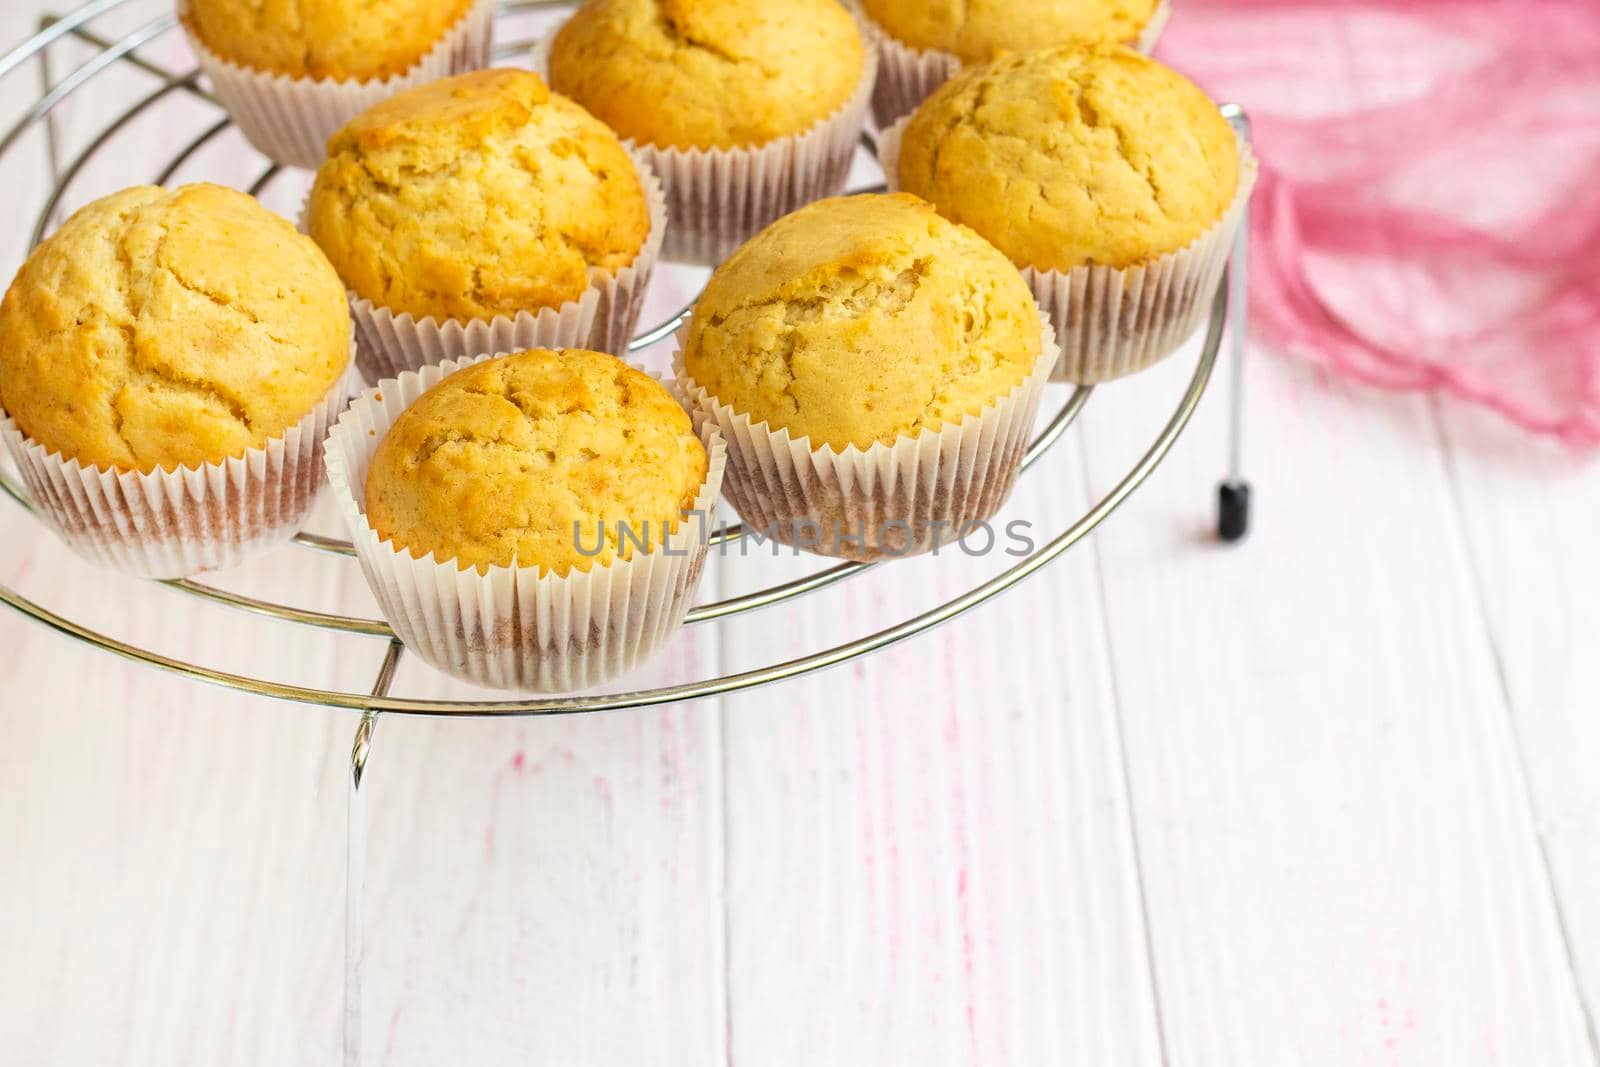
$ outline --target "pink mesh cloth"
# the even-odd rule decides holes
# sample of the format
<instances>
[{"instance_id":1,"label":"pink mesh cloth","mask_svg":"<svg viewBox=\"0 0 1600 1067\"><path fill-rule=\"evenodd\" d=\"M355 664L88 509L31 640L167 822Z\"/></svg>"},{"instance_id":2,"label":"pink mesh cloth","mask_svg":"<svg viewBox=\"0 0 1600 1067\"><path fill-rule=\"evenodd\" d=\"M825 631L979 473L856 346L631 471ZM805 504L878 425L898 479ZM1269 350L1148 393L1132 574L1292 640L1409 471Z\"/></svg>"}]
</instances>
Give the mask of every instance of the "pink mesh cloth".
<instances>
[{"instance_id":1,"label":"pink mesh cloth","mask_svg":"<svg viewBox=\"0 0 1600 1067\"><path fill-rule=\"evenodd\" d=\"M1523 426L1583 446L1600 445L1600 0L1180 0L1157 55L1201 82L1217 99L1237 100L1250 110L1265 170L1255 200L1252 242L1252 312L1268 342L1379 387L1443 390L1496 409Z\"/></svg>"}]
</instances>

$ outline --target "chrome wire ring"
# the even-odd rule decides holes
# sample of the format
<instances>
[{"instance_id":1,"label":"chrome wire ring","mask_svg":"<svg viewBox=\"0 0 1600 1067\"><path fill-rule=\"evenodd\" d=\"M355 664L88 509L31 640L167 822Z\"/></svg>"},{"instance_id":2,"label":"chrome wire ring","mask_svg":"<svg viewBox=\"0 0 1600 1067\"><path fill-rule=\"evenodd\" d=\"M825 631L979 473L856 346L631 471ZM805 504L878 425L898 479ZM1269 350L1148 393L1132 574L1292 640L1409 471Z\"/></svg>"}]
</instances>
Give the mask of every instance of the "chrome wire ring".
<instances>
[{"instance_id":1,"label":"chrome wire ring","mask_svg":"<svg viewBox=\"0 0 1600 1067\"><path fill-rule=\"evenodd\" d=\"M382 639L388 643L378 677L370 693L322 690L224 672L151 651L92 630L0 585L0 602L59 633L126 659L254 695L323 706L410 715L532 716L641 708L719 696L777 683L853 660L931 630L1000 595L1035 574L1089 534L1132 494L1164 459L1186 427L1208 385L1218 355L1228 315L1228 284L1225 276L1214 301L1205 340L1194 372L1170 419L1142 457L1104 498L1050 541L1003 572L944 603L877 632L788 661L689 683L621 694L493 701L416 700L387 695L401 648L384 620L317 612L225 591L191 579L163 583L170 589L269 620ZM167 14L111 41L93 34L90 23L128 0L93 0L54 22L0 58L0 79L12 74L29 59L41 59L50 45L70 35L96 46L100 51L40 96L0 141L0 166L16 142L97 75L124 63L157 77L162 84L114 118L59 172L33 227L32 245L43 239L74 178L135 118L178 92L215 104L198 83L198 71L173 72L140 56L137 50L176 29L176 17ZM690 624L722 621L781 604L880 568L883 564L838 563L805 577L692 609L685 620ZM1025 471L1058 442L1089 401L1092 387L1077 388L1032 444L1022 464ZM164 185L191 157L232 124L225 114L181 149L153 178ZM354 559L351 545L338 539L302 532L293 542L303 549ZM637 335L629 350L646 349L671 335L687 316L687 308ZM31 513L37 509L15 477L0 469L0 490ZM564 4L566 0L521 0L500 5L501 17ZM516 39L496 46L497 59L523 55L533 42ZM247 189L260 194L283 169L270 163ZM737 525L714 533L713 546L735 542L744 532Z\"/></svg>"}]
</instances>

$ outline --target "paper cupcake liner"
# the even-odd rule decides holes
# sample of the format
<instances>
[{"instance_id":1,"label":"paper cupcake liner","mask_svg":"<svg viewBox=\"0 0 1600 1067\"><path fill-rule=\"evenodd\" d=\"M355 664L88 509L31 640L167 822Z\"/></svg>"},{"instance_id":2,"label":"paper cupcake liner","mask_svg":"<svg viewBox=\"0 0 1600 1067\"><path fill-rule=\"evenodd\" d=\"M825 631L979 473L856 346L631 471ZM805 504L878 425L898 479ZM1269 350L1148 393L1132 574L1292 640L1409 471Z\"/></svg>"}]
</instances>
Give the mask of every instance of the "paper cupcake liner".
<instances>
[{"instance_id":1,"label":"paper cupcake liner","mask_svg":"<svg viewBox=\"0 0 1600 1067\"><path fill-rule=\"evenodd\" d=\"M364 573L384 615L406 646L432 666L453 676L486 687L541 693L569 692L599 685L633 669L661 648L683 622L701 576L709 544L708 534L726 463L727 449L715 431L699 431L709 456L707 477L677 532L657 543L654 551L558 578L532 567L492 567L484 574L430 556L420 559L380 538L365 514L365 482L372 458L391 425L423 392L457 370L493 357L485 355L433 365L386 380L357 397L329 434L326 456L328 476Z\"/></svg>"},{"instance_id":2,"label":"paper cupcake liner","mask_svg":"<svg viewBox=\"0 0 1600 1067\"><path fill-rule=\"evenodd\" d=\"M0 433L36 505L72 550L98 564L145 577L171 580L234 565L295 535L303 524L323 479L323 440L358 382L353 364L314 410L263 446L218 463L145 473L83 466L27 436L7 413L0 411Z\"/></svg>"},{"instance_id":3,"label":"paper cupcake liner","mask_svg":"<svg viewBox=\"0 0 1600 1067\"><path fill-rule=\"evenodd\" d=\"M644 185L651 229L634 262L615 273L592 268L589 289L578 299L556 307L520 312L515 316L468 320L416 318L409 313L395 313L351 292L350 303L358 344L358 362L369 383L451 359L537 348L584 348L626 358L645 303L649 282L669 228L665 193L650 166L635 152L634 159Z\"/></svg>"},{"instance_id":4,"label":"paper cupcake liner","mask_svg":"<svg viewBox=\"0 0 1600 1067\"><path fill-rule=\"evenodd\" d=\"M1258 165L1249 142L1236 134L1240 165L1237 192L1220 219L1187 246L1140 266L1121 268L1086 264L1067 272L1021 268L1022 275L1053 324L1062 352L1053 380L1083 384L1103 383L1144 370L1175 352L1206 320L1257 177ZM899 189L899 154L902 135L911 118L907 116L894 124L879 139L879 156L890 191Z\"/></svg>"},{"instance_id":5,"label":"paper cupcake liner","mask_svg":"<svg viewBox=\"0 0 1600 1067\"><path fill-rule=\"evenodd\" d=\"M873 114L879 129L886 129L900 119L911 114L932 93L962 69L963 63L958 57L948 52L913 48L894 39L886 30L867 19L872 42L876 43L880 61L878 78L872 101ZM1170 16L1171 8L1168 0L1161 1L1134 46L1146 56L1152 52Z\"/></svg>"},{"instance_id":6,"label":"paper cupcake liner","mask_svg":"<svg viewBox=\"0 0 1600 1067\"><path fill-rule=\"evenodd\" d=\"M805 131L758 147L708 150L662 148L630 141L624 142L650 164L665 189L672 226L663 253L672 261L715 266L770 223L816 200L843 192L865 122L878 69L877 53L864 33L866 48L863 75L854 93L840 108ZM553 32L536 44L533 57L534 70L547 77L549 52L557 32Z\"/></svg>"},{"instance_id":7,"label":"paper cupcake liner","mask_svg":"<svg viewBox=\"0 0 1600 1067\"><path fill-rule=\"evenodd\" d=\"M487 67L491 61L495 0L479 0L414 67L402 74L375 81L299 78L240 66L210 50L189 27L187 18L180 19L188 40L220 103L256 149L280 164L313 169L322 163L329 138L359 113L402 90L451 75Z\"/></svg>"},{"instance_id":8,"label":"paper cupcake liner","mask_svg":"<svg viewBox=\"0 0 1600 1067\"><path fill-rule=\"evenodd\" d=\"M1042 351L1031 373L1011 391L980 412L935 430L900 437L893 445L876 443L866 450L851 446L841 453L830 447L813 450L808 438L792 439L787 429L773 430L719 401L687 373L683 355L688 326L680 330L673 366L680 397L693 415L696 427L714 427L728 443L729 461L724 493L746 524L768 539L823 555L861 561L901 558L922 553L953 540L994 516L1009 498L1030 440L1042 393L1059 354L1050 324L1041 313Z\"/></svg>"}]
</instances>

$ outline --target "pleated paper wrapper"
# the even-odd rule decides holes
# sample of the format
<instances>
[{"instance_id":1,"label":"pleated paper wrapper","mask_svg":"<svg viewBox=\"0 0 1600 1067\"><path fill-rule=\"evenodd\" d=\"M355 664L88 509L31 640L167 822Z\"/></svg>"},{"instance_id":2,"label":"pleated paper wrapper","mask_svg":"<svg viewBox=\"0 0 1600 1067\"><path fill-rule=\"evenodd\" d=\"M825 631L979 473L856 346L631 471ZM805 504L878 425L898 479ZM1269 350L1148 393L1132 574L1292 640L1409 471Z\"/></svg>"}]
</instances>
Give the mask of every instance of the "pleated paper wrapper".
<instances>
[{"instance_id":1,"label":"pleated paper wrapper","mask_svg":"<svg viewBox=\"0 0 1600 1067\"><path fill-rule=\"evenodd\" d=\"M1049 323L1041 313L1042 351L1026 379L980 412L937 429L900 437L893 445L877 443L864 450L852 445L841 453L829 447L813 450L808 438L792 439L786 429L776 431L716 400L686 372L683 350L689 326L680 329L674 367L677 388L699 427L714 427L728 443L729 463L723 492L745 523L769 539L823 555L860 561L900 558L930 551L995 516L1010 495L1030 440L1042 394L1059 353Z\"/></svg>"},{"instance_id":2,"label":"pleated paper wrapper","mask_svg":"<svg viewBox=\"0 0 1600 1067\"><path fill-rule=\"evenodd\" d=\"M886 129L900 119L911 114L932 93L962 69L963 63L958 57L948 52L913 48L898 41L868 19L869 44L875 44L879 55L879 73L872 101L873 114L879 128ZM1134 46L1146 56L1152 52L1171 13L1169 0L1162 0ZM1049 42L1040 42L1041 47Z\"/></svg>"},{"instance_id":3,"label":"pleated paper wrapper","mask_svg":"<svg viewBox=\"0 0 1600 1067\"><path fill-rule=\"evenodd\" d=\"M495 0L478 0L430 51L407 72L381 80L365 81L296 77L253 69L227 60L210 49L189 28L187 18L182 20L189 42L220 103L253 146L277 163L314 170L324 159L328 139L354 117L400 91L455 74L486 68L491 61Z\"/></svg>"},{"instance_id":4,"label":"pleated paper wrapper","mask_svg":"<svg viewBox=\"0 0 1600 1067\"><path fill-rule=\"evenodd\" d=\"M878 56L869 39L864 37L866 59L860 83L845 104L807 130L754 148L674 149L626 141L626 145L647 160L664 185L672 226L663 252L669 260L715 267L768 224L814 201L842 193L867 117L878 68ZM557 32L553 31L537 43L533 57L534 70L547 77L549 53Z\"/></svg>"},{"instance_id":5,"label":"pleated paper wrapper","mask_svg":"<svg viewBox=\"0 0 1600 1067\"><path fill-rule=\"evenodd\" d=\"M313 411L263 446L222 462L147 473L82 466L26 436L11 417L0 411L0 433L35 503L69 547L92 562L146 578L173 579L233 566L292 537L303 526L323 479L323 441L359 381L353 364Z\"/></svg>"},{"instance_id":6,"label":"pleated paper wrapper","mask_svg":"<svg viewBox=\"0 0 1600 1067\"><path fill-rule=\"evenodd\" d=\"M1258 165L1248 140L1236 135L1240 164L1237 191L1220 220L1181 250L1158 257L1146 265L1126 268L1086 265L1063 272L1020 269L1040 305L1050 317L1063 353L1053 380L1086 385L1110 381L1144 370L1172 354L1199 329L1208 315L1257 178ZM898 165L902 135L911 118L907 115L883 133L879 140L879 155L890 190L900 188Z\"/></svg>"},{"instance_id":7,"label":"pleated paper wrapper","mask_svg":"<svg viewBox=\"0 0 1600 1067\"><path fill-rule=\"evenodd\" d=\"M662 648L683 622L703 571L711 523L726 464L726 447L714 430L700 431L710 459L707 477L677 532L664 540L650 530L654 550L560 578L533 567L493 567L483 574L431 556L420 559L380 538L365 513L365 483L370 463L390 425L425 391L459 369L493 357L482 356L430 366L382 382L358 396L330 433L326 457L329 479L365 576L387 619L407 648L440 671L485 687L535 693L563 693L595 687L632 670Z\"/></svg>"},{"instance_id":8,"label":"pleated paper wrapper","mask_svg":"<svg viewBox=\"0 0 1600 1067\"><path fill-rule=\"evenodd\" d=\"M356 329L359 365L370 383L448 360L537 348L584 348L626 358L645 302L649 283L669 229L669 214L661 184L639 152L632 152L645 191L651 229L635 261L615 273L597 268L590 270L590 286L580 298L560 306L487 319L440 321L431 316L419 319L409 313L396 313L352 293L349 300Z\"/></svg>"}]
</instances>

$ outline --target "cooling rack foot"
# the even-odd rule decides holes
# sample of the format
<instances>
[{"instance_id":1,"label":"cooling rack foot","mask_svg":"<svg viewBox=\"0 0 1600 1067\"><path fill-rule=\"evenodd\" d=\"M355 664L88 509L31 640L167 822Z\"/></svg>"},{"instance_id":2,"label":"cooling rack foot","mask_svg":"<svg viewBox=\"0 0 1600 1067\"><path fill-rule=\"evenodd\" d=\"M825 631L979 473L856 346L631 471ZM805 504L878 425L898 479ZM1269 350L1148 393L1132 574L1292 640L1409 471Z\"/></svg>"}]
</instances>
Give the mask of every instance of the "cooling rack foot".
<instances>
[{"instance_id":1,"label":"cooling rack foot","mask_svg":"<svg viewBox=\"0 0 1600 1067\"><path fill-rule=\"evenodd\" d=\"M1217 537L1225 543L1237 543L1245 538L1249 529L1251 489L1248 483L1229 481L1221 484L1218 489L1218 514Z\"/></svg>"}]
</instances>

